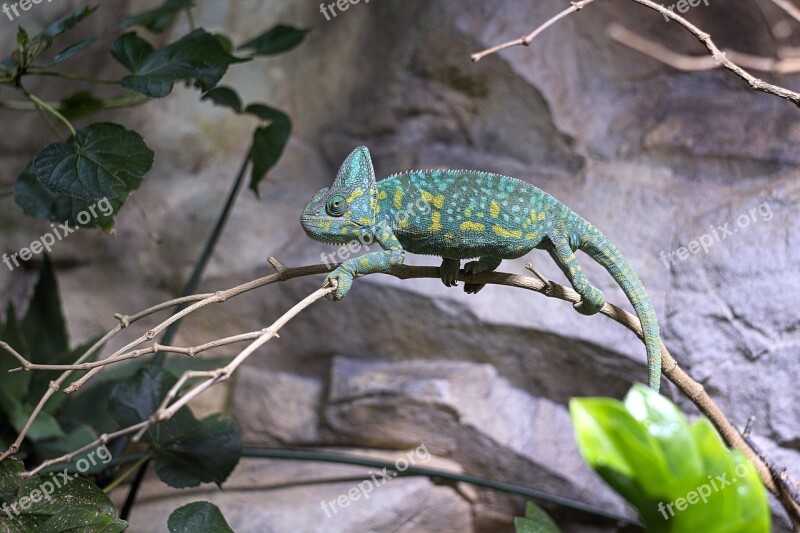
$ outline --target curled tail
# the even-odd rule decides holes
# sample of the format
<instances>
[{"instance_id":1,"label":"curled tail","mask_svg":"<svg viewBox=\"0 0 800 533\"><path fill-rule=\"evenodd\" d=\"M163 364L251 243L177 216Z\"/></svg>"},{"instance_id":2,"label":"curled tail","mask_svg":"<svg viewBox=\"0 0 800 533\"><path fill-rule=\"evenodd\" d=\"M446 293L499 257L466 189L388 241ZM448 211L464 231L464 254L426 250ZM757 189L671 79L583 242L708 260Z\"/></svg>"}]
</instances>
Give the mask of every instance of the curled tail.
<instances>
[{"instance_id":1,"label":"curled tail","mask_svg":"<svg viewBox=\"0 0 800 533\"><path fill-rule=\"evenodd\" d=\"M643 284L626 259L613 243L606 238L600 231L592 227L588 237L582 244L581 249L607 270L623 290L634 309L642 327L647 356L649 386L656 391L660 389L661 373L661 343L658 323L653 304Z\"/></svg>"}]
</instances>

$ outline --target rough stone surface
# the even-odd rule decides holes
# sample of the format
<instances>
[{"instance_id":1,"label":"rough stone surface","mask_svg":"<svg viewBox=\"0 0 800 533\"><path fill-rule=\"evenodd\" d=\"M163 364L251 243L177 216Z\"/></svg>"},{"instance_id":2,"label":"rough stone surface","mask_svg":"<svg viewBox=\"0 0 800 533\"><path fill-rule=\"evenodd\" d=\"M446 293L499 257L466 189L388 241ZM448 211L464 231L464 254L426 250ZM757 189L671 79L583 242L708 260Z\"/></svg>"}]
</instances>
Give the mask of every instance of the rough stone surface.
<instances>
[{"instance_id":1,"label":"rough stone surface","mask_svg":"<svg viewBox=\"0 0 800 533\"><path fill-rule=\"evenodd\" d=\"M542 187L600 227L628 257L653 296L666 343L684 368L702 382L735 424L754 414L760 418L755 430L766 452L800 478L800 364L796 356L800 342L800 229L797 215L800 112L782 99L754 92L726 71L680 73L612 42L605 29L615 21L685 54L704 53L693 38L657 14L631 2L596 2L545 31L530 47L512 49L473 65L467 57L474 51L524 34L565 7L557 0L446 1L390 0L353 5L328 23L312 2L239 0L232 2L197 2L196 23L228 32L240 43L278 21L312 29L303 45L289 54L232 68L224 83L238 88L246 101L265 101L289 112L295 130L283 158L262 187L260 200L244 190L203 281L202 290L223 289L271 271L265 259L272 254L288 265L315 263L332 248L306 239L298 223L299 212L316 190L329 185L341 160L358 143L370 146L379 176L414 167L478 168L513 175ZM566 304L509 288L489 287L472 297L432 280L399 280L377 275L357 281L344 302L321 302L297 318L242 368L230 391L232 411L249 442L270 445L342 445L397 449L422 443L467 471L560 494L620 512L630 512L583 465L575 449L566 404L573 395L622 396L633 381L645 380L644 349L634 336L601 317L581 317ZM198 99L196 91L178 87L173 95L134 110L104 113L92 120L113 120L141 132L157 153L154 169L120 215L114 238L86 231L72 236L53 250L70 330L77 343L114 324L113 312L130 313L174 296L188 275L248 145L253 124ZM323 523L329 531L493 531L510 528L511 516L523 510L524 499L479 489L468 501L451 489L418 478L393 481L368 503ZM243 531L298 531L319 523L319 501L349 487L320 481L301 486L224 493L204 488L202 498L218 498ZM204 311L185 322L175 342L187 345L263 328L322 282L315 276L264 288ZM694 7L686 16L712 35L719 46L774 57L778 47L766 21L781 16L774 5L749 1ZM0 111L0 121L15 133L0 137L0 185L10 182L51 135L35 115ZM0 197L1 253L17 251L47 230L48 222L23 219L10 197ZM156 501L157 484L134 517L137 531L159 522L187 496ZM77 70L86 75L119 76L122 70L105 54L110 38L103 30L100 41ZM107 28L146 3L109 0L86 28ZM22 22L31 29L83 3L66 1L35 6ZM0 271L3 299L21 300L30 285L29 275ZM545 275L564 281L548 257L539 253L503 264L501 270L524 274L523 262L532 259ZM585 259L587 273L613 303L623 303L623 295L606 273ZM611 530L556 511L568 531ZM707 234L714 243L671 263L670 255ZM0 44L7 50L14 37L11 24L0 20ZM168 42L187 28L184 20L153 42ZM765 75L771 81L798 88L798 77ZM274 462L296 480L305 466ZM691 414L695 409L669 385L665 389ZM28 87L50 99L46 78ZM712 229L726 225L733 233L717 240ZM437 264L432 258L410 257L410 264ZM775 530L786 527L778 512Z\"/></svg>"}]
</instances>

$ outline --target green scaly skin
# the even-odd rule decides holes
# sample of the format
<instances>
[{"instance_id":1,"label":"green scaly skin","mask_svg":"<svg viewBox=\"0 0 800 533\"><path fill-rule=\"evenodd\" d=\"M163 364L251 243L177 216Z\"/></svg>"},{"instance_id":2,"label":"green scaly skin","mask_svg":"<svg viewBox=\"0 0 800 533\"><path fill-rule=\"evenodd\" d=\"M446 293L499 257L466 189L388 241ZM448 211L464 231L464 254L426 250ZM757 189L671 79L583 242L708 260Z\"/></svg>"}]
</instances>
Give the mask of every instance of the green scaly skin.
<instances>
[{"instance_id":1,"label":"green scaly skin","mask_svg":"<svg viewBox=\"0 0 800 533\"><path fill-rule=\"evenodd\" d=\"M341 299L350 288L354 277L387 270L403 263L405 252L442 257L441 278L446 286L455 286L461 260L479 258L464 265L466 275L496 270L502 260L521 257L536 248L548 251L582 299L573 306L580 314L591 315L600 311L605 302L602 292L590 283L574 255L575 250L582 250L607 270L624 291L642 324L647 354L649 386L659 391L661 374L661 342L654 307L643 284L621 252L594 226L551 196L533 185L511 177L471 170L439 170L413 171L393 175L376 183L369 151L363 146L352 152L342 165L332 186L318 192L303 212L301 223L307 234L314 239L333 244L344 244L358 239L365 243L377 242L383 250L347 260L327 275L325 285L336 279L335 300ZM477 293L485 285L467 282L463 287L466 293Z\"/></svg>"}]
</instances>

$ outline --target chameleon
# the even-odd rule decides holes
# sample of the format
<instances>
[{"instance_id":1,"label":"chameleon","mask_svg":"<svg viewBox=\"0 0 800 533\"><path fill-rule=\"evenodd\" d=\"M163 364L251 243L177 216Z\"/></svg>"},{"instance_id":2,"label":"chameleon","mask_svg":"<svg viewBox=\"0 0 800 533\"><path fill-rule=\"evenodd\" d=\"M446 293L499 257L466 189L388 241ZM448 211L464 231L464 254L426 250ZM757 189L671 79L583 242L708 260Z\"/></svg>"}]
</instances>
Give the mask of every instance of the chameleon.
<instances>
[{"instance_id":1,"label":"chameleon","mask_svg":"<svg viewBox=\"0 0 800 533\"><path fill-rule=\"evenodd\" d=\"M529 183L512 177L475 170L420 170L397 173L377 182L369 149L360 145L350 153L341 166L331 187L324 188L315 194L301 214L301 226L310 238L329 244L345 244L357 240L366 245L377 243L382 250L346 260L328 274L323 286L337 285L331 299L339 300L345 296L357 276L389 270L404 263L405 252L441 257L440 278L447 287L455 286L462 260L475 259L464 264L465 277L497 269L503 260L519 258L536 248L548 252L581 298L573 307L582 315L594 315L605 306L604 294L589 282L574 253L579 249L604 267L619 285L632 305L641 323L647 356L649 386L658 392L661 378L661 343L658 323L653 304L643 284L627 260L612 242L589 222L547 193ZM477 293L485 284L465 281L464 292Z\"/></svg>"}]
</instances>

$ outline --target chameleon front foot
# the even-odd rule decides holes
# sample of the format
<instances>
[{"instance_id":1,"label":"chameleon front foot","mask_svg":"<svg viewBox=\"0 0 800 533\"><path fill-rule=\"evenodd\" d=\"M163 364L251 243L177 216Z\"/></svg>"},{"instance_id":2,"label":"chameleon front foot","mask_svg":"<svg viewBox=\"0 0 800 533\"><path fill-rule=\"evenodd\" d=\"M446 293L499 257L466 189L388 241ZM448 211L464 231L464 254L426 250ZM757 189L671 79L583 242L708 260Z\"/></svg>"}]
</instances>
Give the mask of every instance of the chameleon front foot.
<instances>
[{"instance_id":1,"label":"chameleon front foot","mask_svg":"<svg viewBox=\"0 0 800 533\"><path fill-rule=\"evenodd\" d=\"M323 287L329 287L334 281L336 285L336 290L327 296L329 298L335 301L341 300L349 290L354 279L353 275L339 267L331 272L327 275L323 284Z\"/></svg>"}]
</instances>

